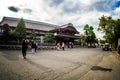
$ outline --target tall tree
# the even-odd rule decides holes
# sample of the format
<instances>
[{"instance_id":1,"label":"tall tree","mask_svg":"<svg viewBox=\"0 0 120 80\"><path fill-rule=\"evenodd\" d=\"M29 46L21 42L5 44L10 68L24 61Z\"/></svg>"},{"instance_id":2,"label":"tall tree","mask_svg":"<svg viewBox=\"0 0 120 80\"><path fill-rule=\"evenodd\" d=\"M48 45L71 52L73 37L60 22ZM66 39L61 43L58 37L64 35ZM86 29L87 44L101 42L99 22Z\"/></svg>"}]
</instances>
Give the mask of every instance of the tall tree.
<instances>
[{"instance_id":1,"label":"tall tree","mask_svg":"<svg viewBox=\"0 0 120 80\"><path fill-rule=\"evenodd\" d=\"M88 25L87 23L84 27L85 32L86 36L86 42L89 43L93 43L97 41L96 38L96 36L93 30L95 29L93 27Z\"/></svg>"},{"instance_id":2,"label":"tall tree","mask_svg":"<svg viewBox=\"0 0 120 80\"><path fill-rule=\"evenodd\" d=\"M118 44L118 39L120 36L120 19L115 20L111 18L113 17L109 16L109 17L103 15L99 20L100 20L98 30L103 31L105 33L104 37L108 43L113 44L113 45L116 49Z\"/></svg>"},{"instance_id":3,"label":"tall tree","mask_svg":"<svg viewBox=\"0 0 120 80\"><path fill-rule=\"evenodd\" d=\"M19 21L15 30L15 32L19 39L26 38L26 27L23 19L22 17Z\"/></svg>"}]
</instances>

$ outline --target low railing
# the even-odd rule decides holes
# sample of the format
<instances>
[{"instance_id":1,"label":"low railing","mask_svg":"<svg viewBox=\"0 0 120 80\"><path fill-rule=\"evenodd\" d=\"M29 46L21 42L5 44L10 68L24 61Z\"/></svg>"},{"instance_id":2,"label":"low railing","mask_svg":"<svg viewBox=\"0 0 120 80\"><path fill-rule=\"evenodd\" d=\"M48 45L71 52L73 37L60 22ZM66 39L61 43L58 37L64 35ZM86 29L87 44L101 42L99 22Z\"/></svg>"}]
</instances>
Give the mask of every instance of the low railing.
<instances>
[{"instance_id":1,"label":"low railing","mask_svg":"<svg viewBox=\"0 0 120 80\"><path fill-rule=\"evenodd\" d=\"M56 49L56 44L54 43L46 43L42 44L38 44L37 49L44 50L52 50ZM22 45L7 45L3 44L1 45L0 43L0 49L3 50L21 50L22 49ZM74 45L73 49L74 48L77 48L81 46L79 45ZM28 49L31 49L31 45L28 45ZM68 48L67 45L66 48Z\"/></svg>"},{"instance_id":2,"label":"low railing","mask_svg":"<svg viewBox=\"0 0 120 80\"><path fill-rule=\"evenodd\" d=\"M23 47L20 45L0 45L0 49L5 50L19 50Z\"/></svg>"},{"instance_id":3,"label":"low railing","mask_svg":"<svg viewBox=\"0 0 120 80\"><path fill-rule=\"evenodd\" d=\"M3 50L21 50L22 49L22 45L12 45L0 44L0 49ZM39 44L37 47L37 49L47 49L45 50L51 49L55 49L56 48L55 44ZM28 45L28 49L31 49L31 45Z\"/></svg>"}]
</instances>

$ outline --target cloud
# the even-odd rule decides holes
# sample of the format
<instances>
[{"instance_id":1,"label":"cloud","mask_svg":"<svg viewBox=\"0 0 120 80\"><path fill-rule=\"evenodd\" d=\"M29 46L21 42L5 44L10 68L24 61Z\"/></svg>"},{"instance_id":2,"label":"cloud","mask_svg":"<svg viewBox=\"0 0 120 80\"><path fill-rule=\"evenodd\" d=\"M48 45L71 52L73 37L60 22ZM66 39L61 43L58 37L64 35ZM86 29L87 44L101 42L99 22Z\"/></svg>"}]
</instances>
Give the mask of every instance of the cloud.
<instances>
[{"instance_id":1,"label":"cloud","mask_svg":"<svg viewBox=\"0 0 120 80\"><path fill-rule=\"evenodd\" d=\"M32 10L31 9L27 9L27 8L23 10L24 13L31 14L32 12Z\"/></svg>"},{"instance_id":2,"label":"cloud","mask_svg":"<svg viewBox=\"0 0 120 80\"><path fill-rule=\"evenodd\" d=\"M114 17L116 18L120 17L120 7L119 7L115 9L114 12Z\"/></svg>"},{"instance_id":3,"label":"cloud","mask_svg":"<svg viewBox=\"0 0 120 80\"><path fill-rule=\"evenodd\" d=\"M18 10L20 9L14 6L9 6L8 9L11 11L16 12L20 11Z\"/></svg>"},{"instance_id":4,"label":"cloud","mask_svg":"<svg viewBox=\"0 0 120 80\"><path fill-rule=\"evenodd\" d=\"M32 9L27 8L23 8L19 7L20 8L13 6L9 6L8 9L13 12L17 12L16 13L19 11L23 11L23 13L31 14L32 13Z\"/></svg>"},{"instance_id":5,"label":"cloud","mask_svg":"<svg viewBox=\"0 0 120 80\"><path fill-rule=\"evenodd\" d=\"M96 1L93 5L92 3L92 8L96 9L97 11L106 12L113 10L112 9L113 3L114 5L114 0L110 1L112 0L102 0L97 2Z\"/></svg>"},{"instance_id":6,"label":"cloud","mask_svg":"<svg viewBox=\"0 0 120 80\"><path fill-rule=\"evenodd\" d=\"M97 27L99 22L99 18L103 15L107 16L111 16L117 18L119 17L116 15L120 13L120 8L118 7L113 10L113 5L115 4L115 0L81 0L33 0L35 1L29 0L0 0L0 10L4 10L0 12L1 18L2 16L19 17L24 17L22 18L27 19L39 21L53 24L60 25L66 24L70 22L81 32L83 32L83 28L85 24L88 24L96 28ZM12 6L19 9L17 12L11 11L7 8L11 6Z\"/></svg>"},{"instance_id":7,"label":"cloud","mask_svg":"<svg viewBox=\"0 0 120 80\"><path fill-rule=\"evenodd\" d=\"M52 3L50 4L57 5L58 5L64 2L64 0L52 0Z\"/></svg>"}]
</instances>

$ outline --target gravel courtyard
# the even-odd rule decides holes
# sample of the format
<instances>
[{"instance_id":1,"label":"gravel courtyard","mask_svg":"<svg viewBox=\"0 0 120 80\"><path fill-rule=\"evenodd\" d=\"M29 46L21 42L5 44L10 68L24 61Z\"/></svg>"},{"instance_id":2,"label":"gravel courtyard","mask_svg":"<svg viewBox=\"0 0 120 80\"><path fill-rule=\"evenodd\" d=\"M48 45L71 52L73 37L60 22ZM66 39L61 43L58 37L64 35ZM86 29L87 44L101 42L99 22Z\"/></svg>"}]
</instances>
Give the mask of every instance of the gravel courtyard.
<instances>
[{"instance_id":1,"label":"gravel courtyard","mask_svg":"<svg viewBox=\"0 0 120 80\"><path fill-rule=\"evenodd\" d=\"M61 51L53 50L40 50L36 52L38 53L31 53L31 51L27 51L27 60L23 59L21 52L22 51L8 50L9 51L1 50L0 53L0 80L120 80L120 59L118 58L117 57L116 52L109 52L103 51L99 48L74 48L72 49L65 49L65 51L59 50Z\"/></svg>"}]
</instances>

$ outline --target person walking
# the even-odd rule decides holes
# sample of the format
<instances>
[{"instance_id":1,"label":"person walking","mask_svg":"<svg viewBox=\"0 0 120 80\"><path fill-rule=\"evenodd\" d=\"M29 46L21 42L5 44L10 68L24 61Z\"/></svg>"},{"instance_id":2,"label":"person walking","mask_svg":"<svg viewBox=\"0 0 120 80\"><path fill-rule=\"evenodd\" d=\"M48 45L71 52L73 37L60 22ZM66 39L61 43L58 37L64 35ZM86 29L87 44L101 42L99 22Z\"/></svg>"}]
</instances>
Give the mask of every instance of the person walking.
<instances>
[{"instance_id":1,"label":"person walking","mask_svg":"<svg viewBox=\"0 0 120 80\"><path fill-rule=\"evenodd\" d=\"M28 46L27 40L23 39L22 44L22 54L24 59L26 59L26 52L28 47L27 44Z\"/></svg>"},{"instance_id":2,"label":"person walking","mask_svg":"<svg viewBox=\"0 0 120 80\"><path fill-rule=\"evenodd\" d=\"M34 44L35 52L36 54L37 47L37 43L36 42Z\"/></svg>"},{"instance_id":3,"label":"person walking","mask_svg":"<svg viewBox=\"0 0 120 80\"><path fill-rule=\"evenodd\" d=\"M35 45L33 41L32 41L31 45L32 51L33 54L35 50L34 51Z\"/></svg>"},{"instance_id":4,"label":"person walking","mask_svg":"<svg viewBox=\"0 0 120 80\"><path fill-rule=\"evenodd\" d=\"M71 47L72 49L74 45L72 41L71 43Z\"/></svg>"},{"instance_id":5,"label":"person walking","mask_svg":"<svg viewBox=\"0 0 120 80\"><path fill-rule=\"evenodd\" d=\"M72 48L72 44L73 43L69 42L69 48Z\"/></svg>"},{"instance_id":6,"label":"person walking","mask_svg":"<svg viewBox=\"0 0 120 80\"><path fill-rule=\"evenodd\" d=\"M62 42L62 50L64 50L65 46L64 42Z\"/></svg>"},{"instance_id":7,"label":"person walking","mask_svg":"<svg viewBox=\"0 0 120 80\"><path fill-rule=\"evenodd\" d=\"M112 51L112 45L110 43L109 47L109 51Z\"/></svg>"},{"instance_id":8,"label":"person walking","mask_svg":"<svg viewBox=\"0 0 120 80\"><path fill-rule=\"evenodd\" d=\"M120 56L120 45L118 45L118 59Z\"/></svg>"},{"instance_id":9,"label":"person walking","mask_svg":"<svg viewBox=\"0 0 120 80\"><path fill-rule=\"evenodd\" d=\"M56 46L57 50L60 50L60 43L58 42Z\"/></svg>"}]
</instances>

